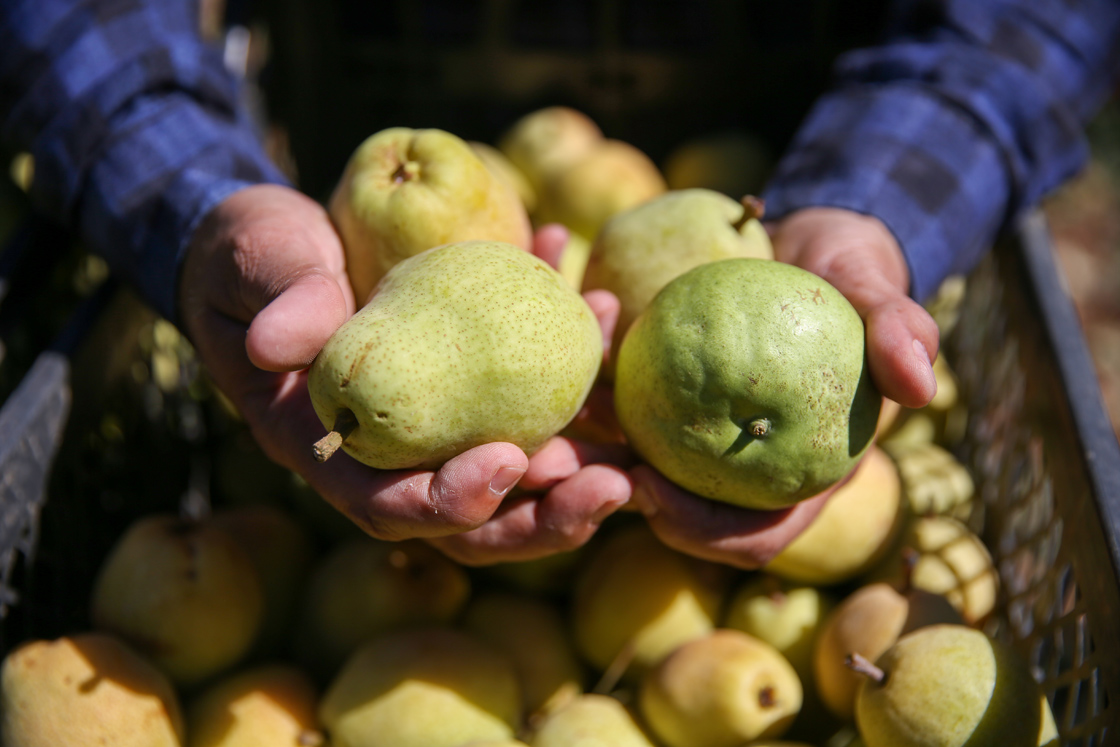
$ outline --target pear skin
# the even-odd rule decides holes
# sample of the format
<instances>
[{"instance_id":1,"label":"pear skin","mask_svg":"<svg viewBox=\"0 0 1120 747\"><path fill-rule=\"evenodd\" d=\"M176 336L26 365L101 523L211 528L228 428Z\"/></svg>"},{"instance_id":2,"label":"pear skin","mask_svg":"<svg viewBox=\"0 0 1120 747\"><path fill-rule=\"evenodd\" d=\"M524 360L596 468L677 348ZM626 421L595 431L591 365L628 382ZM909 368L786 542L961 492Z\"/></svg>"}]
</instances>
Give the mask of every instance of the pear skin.
<instances>
[{"instance_id":1,"label":"pear skin","mask_svg":"<svg viewBox=\"0 0 1120 747\"><path fill-rule=\"evenodd\" d=\"M188 688L228 669L247 656L260 631L264 615L265 596L262 579L249 555L230 534L210 520L194 521L163 513L138 518L122 535L101 564L91 592L91 617L94 628L119 635L169 675L174 683Z\"/></svg>"},{"instance_id":2,"label":"pear skin","mask_svg":"<svg viewBox=\"0 0 1120 747\"><path fill-rule=\"evenodd\" d=\"M217 681L198 694L187 707L188 747L325 747L326 739L319 727L316 713L318 696L310 677L299 669L288 664L277 663L259 665L233 673Z\"/></svg>"},{"instance_id":3,"label":"pear skin","mask_svg":"<svg viewBox=\"0 0 1120 747\"><path fill-rule=\"evenodd\" d=\"M357 303L360 307L381 278L398 262L436 246L462 241L479 240L507 242L528 250L533 239L528 215L513 185L489 168L466 141L444 130L395 127L376 132L359 145L351 156L327 206L344 245L346 268Z\"/></svg>"},{"instance_id":4,"label":"pear skin","mask_svg":"<svg viewBox=\"0 0 1120 747\"><path fill-rule=\"evenodd\" d=\"M319 714L330 735L332 747L454 747L473 740L514 738L519 728L522 709L521 694L514 665L508 658L473 635L448 628L432 627L391 633L371 639L354 653L328 687L320 702Z\"/></svg>"},{"instance_id":5,"label":"pear skin","mask_svg":"<svg viewBox=\"0 0 1120 747\"><path fill-rule=\"evenodd\" d=\"M471 147L480 158L491 170L510 184L519 196L526 210L530 215L534 212L537 200L536 191L526 175L498 148L485 142L475 141L467 141Z\"/></svg>"},{"instance_id":6,"label":"pear skin","mask_svg":"<svg viewBox=\"0 0 1120 747\"><path fill-rule=\"evenodd\" d=\"M701 134L681 142L670 151L662 166L670 189L704 188L720 192L734 198L747 194L757 193L763 188L774 163L774 157L769 147L757 136L747 131L735 129Z\"/></svg>"},{"instance_id":7,"label":"pear skin","mask_svg":"<svg viewBox=\"0 0 1120 747\"><path fill-rule=\"evenodd\" d=\"M565 427L581 409L602 363L603 339L598 319L579 293L542 260L506 242L463 242L435 248L396 264L381 282L369 303L330 337L310 367L307 385L316 413L339 444L351 457L378 469L433 469L472 447L494 442L511 442L530 453ZM332 452L317 445L319 459ZM345 417L350 427L344 430L339 424Z\"/></svg>"},{"instance_id":8,"label":"pear skin","mask_svg":"<svg viewBox=\"0 0 1120 747\"><path fill-rule=\"evenodd\" d=\"M122 747L180 747L184 742L184 727L178 695L165 675L119 638L105 633L86 632L51 640L31 640L8 652L0 669L0 742L9 747L84 747L108 743Z\"/></svg>"},{"instance_id":9,"label":"pear skin","mask_svg":"<svg viewBox=\"0 0 1120 747\"><path fill-rule=\"evenodd\" d=\"M580 159L603 139L602 131L592 118L577 109L564 106L549 106L525 114L514 122L498 141L497 147L520 172L524 174L537 195L543 190L545 184Z\"/></svg>"},{"instance_id":10,"label":"pear skin","mask_svg":"<svg viewBox=\"0 0 1120 747\"><path fill-rule=\"evenodd\" d=\"M618 700L610 696L594 693L587 693L579 696L562 707L547 714L534 730L529 741L531 747L607 747L654 747L654 743L631 712Z\"/></svg>"}]
</instances>

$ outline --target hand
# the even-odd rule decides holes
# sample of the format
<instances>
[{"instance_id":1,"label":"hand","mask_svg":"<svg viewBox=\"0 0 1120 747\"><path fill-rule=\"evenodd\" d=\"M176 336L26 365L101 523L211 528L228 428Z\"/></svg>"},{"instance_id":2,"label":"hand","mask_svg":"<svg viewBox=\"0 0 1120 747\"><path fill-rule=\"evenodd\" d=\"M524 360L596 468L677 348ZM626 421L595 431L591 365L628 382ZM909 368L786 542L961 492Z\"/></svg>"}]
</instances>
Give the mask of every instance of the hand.
<instances>
[{"instance_id":1,"label":"hand","mask_svg":"<svg viewBox=\"0 0 1120 747\"><path fill-rule=\"evenodd\" d=\"M319 494L371 536L389 540L417 537L432 539L467 532L463 539L442 545L451 554L476 563L540 556L585 542L599 519L629 497L629 482L623 470L593 463L603 459L600 450L557 442L546 445L531 463L521 449L510 443L487 444L465 452L435 471L378 471L341 454L324 465L314 461L310 445L325 433L307 394L305 370L331 334L355 312L355 302L347 280L342 245L323 207L293 189L270 185L247 187L224 200L204 219L190 241L180 280L181 322L219 388L234 403L265 453L274 461L302 475ZM526 475L528 487L556 486L534 506L523 501L504 505L503 498ZM618 303L603 298L595 303L603 324L612 327Z\"/></svg>"}]
</instances>

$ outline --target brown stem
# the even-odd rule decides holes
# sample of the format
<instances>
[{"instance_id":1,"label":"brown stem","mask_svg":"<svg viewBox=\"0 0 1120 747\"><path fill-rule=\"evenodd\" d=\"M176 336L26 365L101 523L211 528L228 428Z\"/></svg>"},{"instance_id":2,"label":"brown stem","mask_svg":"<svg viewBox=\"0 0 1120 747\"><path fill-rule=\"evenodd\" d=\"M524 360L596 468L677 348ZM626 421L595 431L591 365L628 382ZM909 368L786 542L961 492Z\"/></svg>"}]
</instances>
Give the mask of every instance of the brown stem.
<instances>
[{"instance_id":1,"label":"brown stem","mask_svg":"<svg viewBox=\"0 0 1120 747\"><path fill-rule=\"evenodd\" d=\"M345 440L358 426L358 422L353 412L348 409L342 409L337 413L333 429L325 436L313 445L313 455L317 462L323 463L332 456L341 446Z\"/></svg>"},{"instance_id":2,"label":"brown stem","mask_svg":"<svg viewBox=\"0 0 1120 747\"><path fill-rule=\"evenodd\" d=\"M734 224L735 231L740 231L750 220L755 219L761 220L765 212L765 205L764 201L757 197L752 195L747 195L741 198L740 202L744 210L742 217Z\"/></svg>"},{"instance_id":3,"label":"brown stem","mask_svg":"<svg viewBox=\"0 0 1120 747\"><path fill-rule=\"evenodd\" d=\"M853 671L868 677L879 684L883 684L886 679L886 672L858 653L853 652L847 655L845 661L845 665Z\"/></svg>"},{"instance_id":4,"label":"brown stem","mask_svg":"<svg viewBox=\"0 0 1120 747\"><path fill-rule=\"evenodd\" d=\"M591 691L597 694L609 694L615 687L629 668L636 654L636 648L633 641L628 641L620 650L604 671L598 682Z\"/></svg>"}]
</instances>

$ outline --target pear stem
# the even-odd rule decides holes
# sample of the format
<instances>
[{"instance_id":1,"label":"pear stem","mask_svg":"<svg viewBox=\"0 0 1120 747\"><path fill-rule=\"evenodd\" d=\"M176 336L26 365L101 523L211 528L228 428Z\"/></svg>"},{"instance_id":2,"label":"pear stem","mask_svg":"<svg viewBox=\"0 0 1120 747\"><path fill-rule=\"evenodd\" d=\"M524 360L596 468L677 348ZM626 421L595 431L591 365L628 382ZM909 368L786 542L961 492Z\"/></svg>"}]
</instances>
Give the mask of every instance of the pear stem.
<instances>
[{"instance_id":1,"label":"pear stem","mask_svg":"<svg viewBox=\"0 0 1120 747\"><path fill-rule=\"evenodd\" d=\"M591 692L598 694L609 694L616 686L621 679L632 662L636 653L636 648L633 641L628 641L620 650L604 671L600 679Z\"/></svg>"},{"instance_id":2,"label":"pear stem","mask_svg":"<svg viewBox=\"0 0 1120 747\"><path fill-rule=\"evenodd\" d=\"M883 684L886 679L886 672L858 653L853 652L847 655L845 661L845 665L850 669L855 672L868 677L879 684Z\"/></svg>"},{"instance_id":3,"label":"pear stem","mask_svg":"<svg viewBox=\"0 0 1120 747\"><path fill-rule=\"evenodd\" d=\"M734 224L735 231L740 231L750 220L755 219L761 220L765 213L765 205L764 201L757 197L752 195L747 195L741 198L740 202L744 210L742 217Z\"/></svg>"},{"instance_id":4,"label":"pear stem","mask_svg":"<svg viewBox=\"0 0 1120 747\"><path fill-rule=\"evenodd\" d=\"M331 457L342 445L345 440L358 426L358 422L353 412L348 409L342 409L337 413L333 429L325 436L313 445L313 454L316 461L322 463Z\"/></svg>"}]
</instances>

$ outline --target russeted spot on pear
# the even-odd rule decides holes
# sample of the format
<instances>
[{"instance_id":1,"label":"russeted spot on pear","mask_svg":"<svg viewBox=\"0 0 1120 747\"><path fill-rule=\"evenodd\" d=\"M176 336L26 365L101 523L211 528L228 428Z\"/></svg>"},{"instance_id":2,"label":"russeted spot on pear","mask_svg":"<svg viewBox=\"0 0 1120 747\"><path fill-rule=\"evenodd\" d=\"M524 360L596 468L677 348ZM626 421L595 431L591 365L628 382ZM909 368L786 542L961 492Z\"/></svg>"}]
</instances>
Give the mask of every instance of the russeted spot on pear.
<instances>
[{"instance_id":1,"label":"russeted spot on pear","mask_svg":"<svg viewBox=\"0 0 1120 747\"><path fill-rule=\"evenodd\" d=\"M330 434L316 446L317 458L327 459L338 445L353 458L377 469L433 469L468 449L491 442L511 442L531 454L577 415L597 375L603 352L602 332L592 309L555 269L518 247L500 242L461 242L431 249L395 265L378 285L367 304L331 336L309 369L308 388L315 411Z\"/></svg>"},{"instance_id":2,"label":"russeted spot on pear","mask_svg":"<svg viewBox=\"0 0 1120 747\"><path fill-rule=\"evenodd\" d=\"M1056 732L1049 706L1026 661L1016 650L976 629L963 625L944 624L925 627L905 635L874 661L858 655L850 656L850 666L862 677L856 703L856 722L867 747L1032 747L1055 743Z\"/></svg>"},{"instance_id":3,"label":"russeted spot on pear","mask_svg":"<svg viewBox=\"0 0 1120 747\"><path fill-rule=\"evenodd\" d=\"M705 498L754 509L782 509L824 491L850 473L872 444L882 399L871 379L865 349L865 330L861 318L843 295L823 279L803 269L770 259L732 258L699 265L670 281L631 325L618 352L614 395L617 418L631 445L644 460L677 485Z\"/></svg>"}]
</instances>

